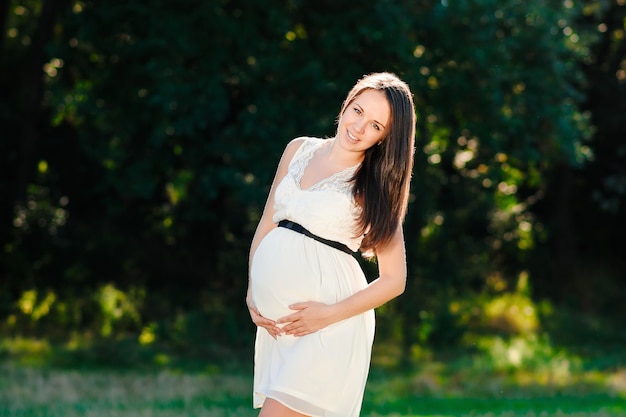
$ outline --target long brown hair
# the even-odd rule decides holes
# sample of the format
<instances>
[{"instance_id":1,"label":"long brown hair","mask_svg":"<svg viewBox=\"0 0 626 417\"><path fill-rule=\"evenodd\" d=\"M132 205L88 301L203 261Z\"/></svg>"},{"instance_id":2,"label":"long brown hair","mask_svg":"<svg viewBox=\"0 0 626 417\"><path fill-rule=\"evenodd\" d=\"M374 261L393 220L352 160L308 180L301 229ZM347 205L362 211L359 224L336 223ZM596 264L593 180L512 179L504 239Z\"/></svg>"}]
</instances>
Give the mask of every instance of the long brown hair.
<instances>
[{"instance_id":1,"label":"long brown hair","mask_svg":"<svg viewBox=\"0 0 626 417\"><path fill-rule=\"evenodd\" d=\"M409 196L409 189L414 157L416 116L411 92L407 84L391 73L384 72L366 75L357 82L349 93L342 106L339 116L343 115L350 104L365 90L376 90L384 93L391 108L391 122L385 136L379 144L373 146L367 150L360 168L353 178L354 183L353 196L362 208L358 221L358 235L366 234L360 246L363 254L374 254L377 249L387 244L403 220L406 213Z\"/></svg>"}]
</instances>

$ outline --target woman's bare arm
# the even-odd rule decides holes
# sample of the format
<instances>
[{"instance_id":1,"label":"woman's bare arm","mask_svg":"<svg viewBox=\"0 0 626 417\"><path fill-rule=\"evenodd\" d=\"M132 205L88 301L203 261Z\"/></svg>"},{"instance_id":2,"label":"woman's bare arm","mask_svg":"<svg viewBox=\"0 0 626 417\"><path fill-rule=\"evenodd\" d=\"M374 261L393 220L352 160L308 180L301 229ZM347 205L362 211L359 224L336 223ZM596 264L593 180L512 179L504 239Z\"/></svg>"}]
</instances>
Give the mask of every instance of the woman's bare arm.
<instances>
[{"instance_id":1,"label":"woman's bare arm","mask_svg":"<svg viewBox=\"0 0 626 417\"><path fill-rule=\"evenodd\" d=\"M251 245L249 253L249 268L257 248L265 236L273 229L277 227L273 220L275 212L274 207L274 199L275 189L287 173L289 164L295 153L302 143L304 139L299 138L291 141L286 147L281 158L261 217L256 229ZM275 321L263 317L258 311L252 300L252 296L249 282L246 298L246 302L249 309L252 321L258 326L266 328L269 333L275 338L282 331L276 325Z\"/></svg>"},{"instance_id":2,"label":"woman's bare arm","mask_svg":"<svg viewBox=\"0 0 626 417\"><path fill-rule=\"evenodd\" d=\"M379 269L379 277L369 284L366 288L335 304L331 305L311 301L293 304L290 308L297 311L287 316L280 318L277 323L282 324L287 323L282 330L286 334L301 336L312 333L327 326L380 306L404 292L407 272L404 240L402 228L400 225L389 243L381 250L376 252Z\"/></svg>"}]
</instances>

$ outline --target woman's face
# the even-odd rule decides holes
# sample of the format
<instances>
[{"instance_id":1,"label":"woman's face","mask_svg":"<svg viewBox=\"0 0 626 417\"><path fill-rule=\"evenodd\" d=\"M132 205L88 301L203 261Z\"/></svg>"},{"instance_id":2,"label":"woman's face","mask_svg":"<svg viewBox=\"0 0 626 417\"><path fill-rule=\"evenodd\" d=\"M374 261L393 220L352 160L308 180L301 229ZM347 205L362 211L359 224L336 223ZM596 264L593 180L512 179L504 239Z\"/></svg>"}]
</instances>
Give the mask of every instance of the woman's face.
<instances>
[{"instance_id":1,"label":"woman's face","mask_svg":"<svg viewBox=\"0 0 626 417\"><path fill-rule=\"evenodd\" d=\"M368 89L359 94L346 108L339 121L337 132L337 138L343 147L352 151L362 152L375 145L383 139L390 127L391 119L391 109L385 95L382 91Z\"/></svg>"}]
</instances>

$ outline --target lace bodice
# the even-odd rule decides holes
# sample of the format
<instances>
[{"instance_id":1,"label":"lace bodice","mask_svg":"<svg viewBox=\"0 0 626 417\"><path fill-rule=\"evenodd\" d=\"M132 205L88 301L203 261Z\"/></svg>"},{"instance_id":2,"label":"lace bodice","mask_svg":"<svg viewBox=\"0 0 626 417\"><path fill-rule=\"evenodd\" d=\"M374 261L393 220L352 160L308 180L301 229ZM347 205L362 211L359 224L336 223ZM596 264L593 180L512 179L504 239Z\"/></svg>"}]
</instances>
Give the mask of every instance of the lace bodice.
<instances>
[{"instance_id":1,"label":"lace bodice","mask_svg":"<svg viewBox=\"0 0 626 417\"><path fill-rule=\"evenodd\" d=\"M332 139L306 138L297 151L290 162L287 174L276 188L274 199L275 213L273 217L274 223L286 219L299 223L313 233L323 238L344 243L354 251L358 250L363 236L356 237L356 219L360 211L353 198L351 179L361 165L353 166L321 180L310 187L303 190L300 185L304 171L316 150Z\"/></svg>"}]
</instances>

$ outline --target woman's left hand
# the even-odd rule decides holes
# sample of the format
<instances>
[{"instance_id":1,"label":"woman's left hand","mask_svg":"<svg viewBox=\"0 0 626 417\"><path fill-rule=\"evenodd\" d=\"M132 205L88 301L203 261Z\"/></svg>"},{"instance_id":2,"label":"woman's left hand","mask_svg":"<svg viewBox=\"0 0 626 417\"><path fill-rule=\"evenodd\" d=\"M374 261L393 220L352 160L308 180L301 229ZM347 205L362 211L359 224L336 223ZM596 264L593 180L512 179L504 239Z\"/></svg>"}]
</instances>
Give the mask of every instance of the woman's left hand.
<instances>
[{"instance_id":1,"label":"woman's left hand","mask_svg":"<svg viewBox=\"0 0 626 417\"><path fill-rule=\"evenodd\" d=\"M288 307L296 312L276 320L277 324L283 324L287 323L282 329L284 334L296 336L304 336L315 332L327 326L332 323L332 306L322 303L310 301L292 304Z\"/></svg>"}]
</instances>

